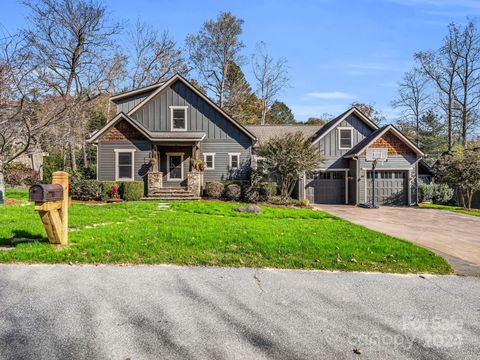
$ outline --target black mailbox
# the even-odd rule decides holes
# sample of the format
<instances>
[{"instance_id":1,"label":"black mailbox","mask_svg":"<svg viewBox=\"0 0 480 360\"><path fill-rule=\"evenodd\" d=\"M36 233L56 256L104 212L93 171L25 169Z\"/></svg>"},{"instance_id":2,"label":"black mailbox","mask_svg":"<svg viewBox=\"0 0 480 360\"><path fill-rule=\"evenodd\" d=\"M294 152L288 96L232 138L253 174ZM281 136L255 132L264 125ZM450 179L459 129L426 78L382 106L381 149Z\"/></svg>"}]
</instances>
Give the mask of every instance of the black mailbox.
<instances>
[{"instance_id":1,"label":"black mailbox","mask_svg":"<svg viewBox=\"0 0 480 360\"><path fill-rule=\"evenodd\" d=\"M29 192L29 200L33 202L42 202L55 201L59 201L63 200L63 187L58 184L37 184L30 187Z\"/></svg>"}]
</instances>

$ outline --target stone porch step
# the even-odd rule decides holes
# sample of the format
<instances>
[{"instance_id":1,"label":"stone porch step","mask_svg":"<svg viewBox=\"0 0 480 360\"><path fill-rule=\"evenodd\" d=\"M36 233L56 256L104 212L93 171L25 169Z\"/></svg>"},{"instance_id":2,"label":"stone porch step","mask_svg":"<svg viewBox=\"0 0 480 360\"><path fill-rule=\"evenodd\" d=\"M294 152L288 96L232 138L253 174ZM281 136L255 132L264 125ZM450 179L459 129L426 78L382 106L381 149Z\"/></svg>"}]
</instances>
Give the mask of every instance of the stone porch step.
<instances>
[{"instance_id":1,"label":"stone porch step","mask_svg":"<svg viewBox=\"0 0 480 360\"><path fill-rule=\"evenodd\" d=\"M182 197L176 196L172 196L154 195L156 196L151 196L142 198L142 200L199 200L202 198L191 195L193 196L186 196Z\"/></svg>"},{"instance_id":2,"label":"stone porch step","mask_svg":"<svg viewBox=\"0 0 480 360\"><path fill-rule=\"evenodd\" d=\"M144 198L145 200L149 199L164 200L199 200L200 198L193 193L189 191L185 188L181 188L179 187L175 188L171 187L172 188L164 188L158 189L149 195L148 197Z\"/></svg>"}]
</instances>

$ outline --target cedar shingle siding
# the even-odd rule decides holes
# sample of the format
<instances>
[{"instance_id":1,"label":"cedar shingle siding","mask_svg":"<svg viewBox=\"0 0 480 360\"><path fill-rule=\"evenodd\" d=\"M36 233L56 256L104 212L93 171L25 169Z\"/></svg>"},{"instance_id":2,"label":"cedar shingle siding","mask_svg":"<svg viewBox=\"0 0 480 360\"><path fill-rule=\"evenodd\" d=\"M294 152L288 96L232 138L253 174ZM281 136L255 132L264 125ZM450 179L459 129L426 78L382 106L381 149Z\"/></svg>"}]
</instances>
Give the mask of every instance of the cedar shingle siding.
<instances>
[{"instance_id":1,"label":"cedar shingle siding","mask_svg":"<svg viewBox=\"0 0 480 360\"><path fill-rule=\"evenodd\" d=\"M390 131L388 131L370 145L369 147L376 148L388 148L388 156L407 155L411 155L416 153L400 139ZM361 155L365 155L366 151L363 151Z\"/></svg>"},{"instance_id":2,"label":"cedar shingle siding","mask_svg":"<svg viewBox=\"0 0 480 360\"><path fill-rule=\"evenodd\" d=\"M136 129L131 125L124 120L122 120L113 127L102 137L102 141L135 140L144 140L145 138L143 134L142 134Z\"/></svg>"}]
</instances>

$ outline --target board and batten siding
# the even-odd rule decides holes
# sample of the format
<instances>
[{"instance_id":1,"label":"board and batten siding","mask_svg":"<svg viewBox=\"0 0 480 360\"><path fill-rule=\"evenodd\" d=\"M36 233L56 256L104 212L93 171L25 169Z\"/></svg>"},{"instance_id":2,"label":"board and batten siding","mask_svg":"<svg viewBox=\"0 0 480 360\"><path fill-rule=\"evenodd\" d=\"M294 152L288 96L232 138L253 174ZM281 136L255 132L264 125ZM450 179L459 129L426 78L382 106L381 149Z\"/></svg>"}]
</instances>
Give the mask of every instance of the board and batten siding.
<instances>
[{"instance_id":1,"label":"board and batten siding","mask_svg":"<svg viewBox=\"0 0 480 360\"><path fill-rule=\"evenodd\" d=\"M117 114L121 112L123 112L126 114L130 111L141 102L151 95L152 91L148 91L140 94L134 95L131 96L126 98L120 99L115 101L116 105Z\"/></svg>"},{"instance_id":2,"label":"board and batten siding","mask_svg":"<svg viewBox=\"0 0 480 360\"><path fill-rule=\"evenodd\" d=\"M367 124L354 114L351 114L339 124L328 132L323 138L318 141L318 146L320 154L323 156L323 161L321 164L321 168L349 168L348 160L342 157L349 151L339 149L339 132L338 128L345 127L352 128L352 147L357 144L374 131Z\"/></svg>"},{"instance_id":3,"label":"board and batten siding","mask_svg":"<svg viewBox=\"0 0 480 360\"><path fill-rule=\"evenodd\" d=\"M410 175L408 182L411 193L411 203L415 203L417 200L417 181L416 170L417 156L413 154L409 155L389 156L387 160L382 164L377 164L376 170L388 170L409 171ZM366 175L367 171L371 170L372 164L370 161L366 161L365 156L360 156L358 159L360 173L358 179L358 184L357 188L358 194L358 199L359 203L366 203Z\"/></svg>"},{"instance_id":4,"label":"board and batten siding","mask_svg":"<svg viewBox=\"0 0 480 360\"><path fill-rule=\"evenodd\" d=\"M178 81L162 91L131 116L150 131L171 131L171 113L170 106L187 106L187 131L204 132L206 135L204 140L200 142L200 157L203 161L203 153L215 153L215 169L204 171L204 181L235 179L240 180L247 179L252 151L252 140L236 125L225 117L206 101L193 91L181 81ZM241 168L235 171L229 170L229 153L240 153Z\"/></svg>"},{"instance_id":5,"label":"board and batten siding","mask_svg":"<svg viewBox=\"0 0 480 360\"><path fill-rule=\"evenodd\" d=\"M146 140L137 140L129 141L125 140L111 141L103 141L99 140L97 148L98 154L98 171L97 178L101 181L115 181L115 149L120 149L124 150L133 149L135 150L134 157L134 180L140 181L144 179L150 159L151 149L152 149L150 141Z\"/></svg>"}]
</instances>

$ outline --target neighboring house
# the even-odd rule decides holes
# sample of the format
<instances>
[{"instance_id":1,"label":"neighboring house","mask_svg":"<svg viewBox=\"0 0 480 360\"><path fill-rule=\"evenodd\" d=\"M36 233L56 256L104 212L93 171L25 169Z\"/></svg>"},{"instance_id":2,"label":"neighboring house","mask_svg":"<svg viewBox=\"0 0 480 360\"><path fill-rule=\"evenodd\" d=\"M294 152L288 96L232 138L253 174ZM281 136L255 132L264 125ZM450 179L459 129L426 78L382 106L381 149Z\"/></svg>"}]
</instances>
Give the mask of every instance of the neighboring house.
<instances>
[{"instance_id":1,"label":"neighboring house","mask_svg":"<svg viewBox=\"0 0 480 360\"><path fill-rule=\"evenodd\" d=\"M302 175L297 185L296 196L309 199L313 203L338 203L359 204L371 201L371 163L366 160L365 154L368 147L388 149L388 160L377 166L377 201L382 204L410 205L417 203L418 163L424 154L397 129L390 124L380 128L356 108L350 109L323 126L292 125L266 126L242 126L180 75L176 75L165 82L117 95L110 98L117 105L117 115L106 126L95 133L90 140L97 145L98 180L145 180L147 196L165 197L173 192L190 192L194 195L199 195L200 187L210 180L248 180L249 169L256 164L255 149L259 144L274 136L281 136L288 132L300 131L317 146L323 158L316 173ZM199 158L206 164L202 174L193 170L194 164Z\"/></svg>"}]
</instances>

